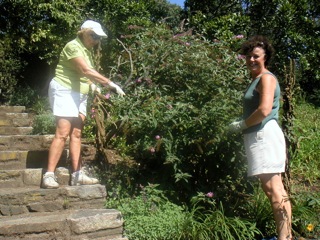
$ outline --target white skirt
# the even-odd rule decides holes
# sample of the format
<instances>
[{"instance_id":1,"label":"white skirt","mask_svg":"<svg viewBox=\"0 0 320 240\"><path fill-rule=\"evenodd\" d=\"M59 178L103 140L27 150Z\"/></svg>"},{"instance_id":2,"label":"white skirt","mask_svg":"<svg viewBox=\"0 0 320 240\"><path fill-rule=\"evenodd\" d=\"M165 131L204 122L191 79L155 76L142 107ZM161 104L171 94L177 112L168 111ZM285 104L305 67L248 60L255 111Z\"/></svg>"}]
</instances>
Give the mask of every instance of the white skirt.
<instances>
[{"instance_id":1,"label":"white skirt","mask_svg":"<svg viewBox=\"0 0 320 240\"><path fill-rule=\"evenodd\" d=\"M87 94L82 94L79 92L74 91L63 86L57 82L53 78L50 83L48 92L50 105L54 116L67 117L78 117L80 112L86 117L87 104L87 100L88 96Z\"/></svg>"},{"instance_id":2,"label":"white skirt","mask_svg":"<svg viewBox=\"0 0 320 240\"><path fill-rule=\"evenodd\" d=\"M281 173L285 171L286 157L286 148L284 135L276 120L271 120L266 123L263 129L259 130L260 131L244 134L244 139L245 147L248 163L248 176L253 176L262 174L275 173Z\"/></svg>"}]
</instances>

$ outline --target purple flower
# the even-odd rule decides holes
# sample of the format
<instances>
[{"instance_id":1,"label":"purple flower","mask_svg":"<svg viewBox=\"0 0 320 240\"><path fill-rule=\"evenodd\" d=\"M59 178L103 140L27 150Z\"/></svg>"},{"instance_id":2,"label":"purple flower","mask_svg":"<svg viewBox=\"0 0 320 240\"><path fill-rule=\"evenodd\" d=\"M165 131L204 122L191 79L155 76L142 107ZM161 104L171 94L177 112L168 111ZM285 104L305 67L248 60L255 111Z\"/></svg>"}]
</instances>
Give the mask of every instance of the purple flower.
<instances>
[{"instance_id":1,"label":"purple flower","mask_svg":"<svg viewBox=\"0 0 320 240\"><path fill-rule=\"evenodd\" d=\"M238 54L237 57L238 60L241 60L246 58L246 56L244 55Z\"/></svg>"},{"instance_id":2,"label":"purple flower","mask_svg":"<svg viewBox=\"0 0 320 240\"><path fill-rule=\"evenodd\" d=\"M153 147L151 147L150 150L151 153L155 153L155 148Z\"/></svg>"},{"instance_id":3,"label":"purple flower","mask_svg":"<svg viewBox=\"0 0 320 240\"><path fill-rule=\"evenodd\" d=\"M156 135L155 138L157 140L159 140L161 137L158 135Z\"/></svg>"},{"instance_id":4,"label":"purple flower","mask_svg":"<svg viewBox=\"0 0 320 240\"><path fill-rule=\"evenodd\" d=\"M141 78L137 78L139 79L136 79L136 83L141 83L142 82Z\"/></svg>"},{"instance_id":5,"label":"purple flower","mask_svg":"<svg viewBox=\"0 0 320 240\"><path fill-rule=\"evenodd\" d=\"M244 36L242 35L237 35L233 38L240 39L244 38Z\"/></svg>"},{"instance_id":6,"label":"purple flower","mask_svg":"<svg viewBox=\"0 0 320 240\"><path fill-rule=\"evenodd\" d=\"M214 193L212 192L208 192L206 195L207 197L212 198L214 197Z\"/></svg>"}]
</instances>

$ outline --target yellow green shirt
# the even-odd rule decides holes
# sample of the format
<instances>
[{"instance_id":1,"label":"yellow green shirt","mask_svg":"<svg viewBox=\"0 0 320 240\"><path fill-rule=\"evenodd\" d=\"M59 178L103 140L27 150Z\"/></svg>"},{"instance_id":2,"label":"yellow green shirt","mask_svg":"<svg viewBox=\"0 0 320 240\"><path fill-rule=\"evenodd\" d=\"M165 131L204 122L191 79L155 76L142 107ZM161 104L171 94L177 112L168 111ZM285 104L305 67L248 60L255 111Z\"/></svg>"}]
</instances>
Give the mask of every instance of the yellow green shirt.
<instances>
[{"instance_id":1,"label":"yellow green shirt","mask_svg":"<svg viewBox=\"0 0 320 240\"><path fill-rule=\"evenodd\" d=\"M78 57L83 57L90 68L94 68L94 65L92 56L92 52L86 48L78 37L77 38L67 43L63 49L60 54L59 61L55 71L55 75L54 79L63 86L83 94L88 94L89 90L89 79L85 77L81 77L75 68L73 63L69 60Z\"/></svg>"}]
</instances>

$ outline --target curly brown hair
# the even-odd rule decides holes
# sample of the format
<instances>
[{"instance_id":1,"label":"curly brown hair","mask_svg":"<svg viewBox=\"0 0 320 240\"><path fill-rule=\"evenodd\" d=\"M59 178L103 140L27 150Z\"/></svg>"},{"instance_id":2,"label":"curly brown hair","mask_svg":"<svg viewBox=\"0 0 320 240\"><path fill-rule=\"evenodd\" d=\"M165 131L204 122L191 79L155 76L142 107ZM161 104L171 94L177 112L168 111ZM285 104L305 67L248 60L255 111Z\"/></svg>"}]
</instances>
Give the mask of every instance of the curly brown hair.
<instances>
[{"instance_id":1,"label":"curly brown hair","mask_svg":"<svg viewBox=\"0 0 320 240\"><path fill-rule=\"evenodd\" d=\"M241 45L240 54L247 55L252 52L255 47L259 47L263 49L264 49L266 56L265 66L267 66L270 64L272 57L273 59L274 52L275 52L273 47L267 38L263 36L259 35L256 35L251 37Z\"/></svg>"}]
</instances>

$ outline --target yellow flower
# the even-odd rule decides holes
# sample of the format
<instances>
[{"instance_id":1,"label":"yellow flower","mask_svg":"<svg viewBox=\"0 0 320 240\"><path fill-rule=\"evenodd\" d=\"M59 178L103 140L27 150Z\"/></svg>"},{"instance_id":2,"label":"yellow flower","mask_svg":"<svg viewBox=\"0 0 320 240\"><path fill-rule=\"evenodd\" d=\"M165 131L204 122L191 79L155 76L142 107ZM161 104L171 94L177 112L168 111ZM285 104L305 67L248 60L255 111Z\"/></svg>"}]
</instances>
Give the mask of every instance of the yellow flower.
<instances>
[{"instance_id":1,"label":"yellow flower","mask_svg":"<svg viewBox=\"0 0 320 240\"><path fill-rule=\"evenodd\" d=\"M306 228L309 232L313 231L314 227L314 225L312 224L308 224Z\"/></svg>"}]
</instances>

